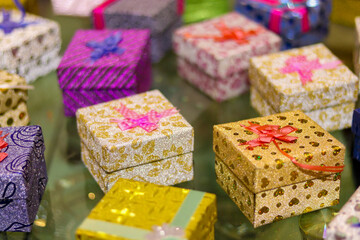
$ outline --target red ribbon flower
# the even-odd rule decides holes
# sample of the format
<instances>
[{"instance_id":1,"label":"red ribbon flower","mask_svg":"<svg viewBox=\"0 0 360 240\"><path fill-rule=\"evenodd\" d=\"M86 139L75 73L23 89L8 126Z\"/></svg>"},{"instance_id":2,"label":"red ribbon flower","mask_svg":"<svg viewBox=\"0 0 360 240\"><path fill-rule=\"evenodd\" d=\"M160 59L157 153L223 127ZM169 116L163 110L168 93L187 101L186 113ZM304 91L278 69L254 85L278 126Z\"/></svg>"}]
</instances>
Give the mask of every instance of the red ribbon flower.
<instances>
[{"instance_id":1,"label":"red ribbon flower","mask_svg":"<svg viewBox=\"0 0 360 240\"><path fill-rule=\"evenodd\" d=\"M235 41L239 44L244 44L249 42L247 38L258 35L262 30L262 28L259 28L251 30L245 30L241 28L237 27L233 28L229 28L223 21L218 22L220 23L215 23L214 26L219 30L220 34L221 35L195 35L188 33L184 34L185 38L195 38L212 39L217 42L222 42L231 40Z\"/></svg>"},{"instance_id":2,"label":"red ribbon flower","mask_svg":"<svg viewBox=\"0 0 360 240\"><path fill-rule=\"evenodd\" d=\"M6 135L0 137L0 150L5 148L9 145L8 144L4 139L5 137L9 135L10 134L6 134ZM0 152L0 162L4 160L8 155L8 154L4 152ZM2 135L2 131L0 131L0 135Z\"/></svg>"},{"instance_id":3,"label":"red ribbon flower","mask_svg":"<svg viewBox=\"0 0 360 240\"><path fill-rule=\"evenodd\" d=\"M294 157L288 154L279 147L277 140L288 143L293 143L296 141L297 137L287 135L291 133L297 130L297 129L289 125L282 128L277 125L265 125L261 126L261 125L249 122L250 126L246 126L241 124L240 125L246 129L259 135L259 137L253 140L242 143L239 145L248 145L252 148L264 145L273 142L277 148L283 155L287 157L296 165L301 168L308 170L331 172L337 173L343 171L344 166L317 166L299 163Z\"/></svg>"}]
</instances>

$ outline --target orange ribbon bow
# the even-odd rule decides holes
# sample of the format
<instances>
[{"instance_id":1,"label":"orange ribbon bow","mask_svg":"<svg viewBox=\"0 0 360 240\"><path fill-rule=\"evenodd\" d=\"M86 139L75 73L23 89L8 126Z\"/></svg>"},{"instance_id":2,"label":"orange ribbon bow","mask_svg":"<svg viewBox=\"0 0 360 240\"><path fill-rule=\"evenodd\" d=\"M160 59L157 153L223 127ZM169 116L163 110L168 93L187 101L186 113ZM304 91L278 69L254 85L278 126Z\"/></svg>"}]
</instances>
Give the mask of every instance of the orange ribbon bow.
<instances>
[{"instance_id":1,"label":"orange ribbon bow","mask_svg":"<svg viewBox=\"0 0 360 240\"><path fill-rule=\"evenodd\" d=\"M215 23L214 25L219 31L221 35L195 35L188 33L184 34L185 38L195 38L212 39L217 42L222 42L231 40L235 41L239 44L244 44L249 42L247 38L258 35L262 30L262 28L259 28L251 30L245 30L241 28L237 27L233 28L229 28L223 21L218 22L220 23Z\"/></svg>"},{"instance_id":2,"label":"orange ribbon bow","mask_svg":"<svg viewBox=\"0 0 360 240\"><path fill-rule=\"evenodd\" d=\"M0 137L0 150L5 148L9 145L8 144L4 139L5 137L9 135L10 134L6 134L6 135ZM4 152L0 152L0 162L4 160L8 155L8 154ZM0 131L0 136L2 133L2 131Z\"/></svg>"},{"instance_id":3,"label":"orange ribbon bow","mask_svg":"<svg viewBox=\"0 0 360 240\"><path fill-rule=\"evenodd\" d=\"M239 144L242 145L248 145L252 148L264 145L273 142L277 148L283 155L287 157L296 165L301 168L308 170L321 171L338 173L343 171L344 166L317 166L299 163L295 158L284 151L279 147L277 140L289 143L293 143L296 141L297 137L287 135L291 133L297 130L297 129L289 125L282 128L277 125L266 125L262 126L251 122L249 122L250 126L240 125L246 129L255 133L258 134L259 138Z\"/></svg>"}]
</instances>

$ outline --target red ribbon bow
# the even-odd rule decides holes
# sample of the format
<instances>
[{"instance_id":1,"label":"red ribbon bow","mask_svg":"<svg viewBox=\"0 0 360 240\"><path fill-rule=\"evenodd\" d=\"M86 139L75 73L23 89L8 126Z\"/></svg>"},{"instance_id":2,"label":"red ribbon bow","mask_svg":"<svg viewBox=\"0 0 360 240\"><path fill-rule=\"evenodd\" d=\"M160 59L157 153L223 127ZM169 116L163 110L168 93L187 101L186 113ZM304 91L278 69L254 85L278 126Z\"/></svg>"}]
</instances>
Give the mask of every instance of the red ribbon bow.
<instances>
[{"instance_id":1,"label":"red ribbon bow","mask_svg":"<svg viewBox=\"0 0 360 240\"><path fill-rule=\"evenodd\" d=\"M127 108L125 105L121 104L119 109L115 108L115 110L116 110L126 118L124 119L112 119L109 121L118 123L119 128L123 131L137 127L140 127L149 132L156 130L158 127L158 123L160 119L177 113L178 111L174 108L169 109L161 112L160 113L154 110L149 111L145 114L139 114Z\"/></svg>"},{"instance_id":2,"label":"red ribbon bow","mask_svg":"<svg viewBox=\"0 0 360 240\"><path fill-rule=\"evenodd\" d=\"M277 125L267 125L261 126L261 125L249 122L250 126L247 126L240 124L242 127L259 135L259 137L253 140L242 143L239 145L248 145L252 148L264 145L273 142L277 148L283 155L287 157L296 165L301 168L308 170L331 172L337 173L343 171L344 166L317 166L299 163L294 157L288 154L279 147L277 140L289 143L293 143L296 141L297 137L287 135L291 133L297 130L297 129L291 126L286 126L282 128Z\"/></svg>"},{"instance_id":3,"label":"red ribbon bow","mask_svg":"<svg viewBox=\"0 0 360 240\"><path fill-rule=\"evenodd\" d=\"M9 135L10 134L6 134L6 135L0 137L0 150L5 148L9 145L8 144L4 139L5 137ZM0 162L4 160L8 155L8 154L4 152L0 152ZM2 135L2 133L4 132L0 131L0 135Z\"/></svg>"},{"instance_id":4,"label":"red ribbon bow","mask_svg":"<svg viewBox=\"0 0 360 240\"><path fill-rule=\"evenodd\" d=\"M219 31L221 35L194 35L189 33L185 33L184 36L187 38L195 38L212 39L217 42L222 42L231 40L235 41L239 44L244 44L249 42L247 38L258 35L262 30L262 28L258 28L253 30L245 30L241 28L237 27L233 28L229 28L223 21L218 22L220 23L215 23L214 25Z\"/></svg>"}]
</instances>

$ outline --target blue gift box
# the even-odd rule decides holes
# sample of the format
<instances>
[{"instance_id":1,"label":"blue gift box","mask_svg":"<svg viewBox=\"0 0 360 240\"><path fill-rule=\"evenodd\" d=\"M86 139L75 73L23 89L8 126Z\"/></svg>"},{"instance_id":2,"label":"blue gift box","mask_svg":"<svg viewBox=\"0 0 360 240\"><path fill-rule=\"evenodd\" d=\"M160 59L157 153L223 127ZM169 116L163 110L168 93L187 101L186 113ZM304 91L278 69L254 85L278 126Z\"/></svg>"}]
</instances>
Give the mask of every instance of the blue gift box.
<instances>
[{"instance_id":1,"label":"blue gift box","mask_svg":"<svg viewBox=\"0 0 360 240\"><path fill-rule=\"evenodd\" d=\"M306 1L296 0L291 1L287 0L278 0L279 4L276 5L264 2L273 2L276 0L236 0L236 10L242 14L272 30L281 36L283 40L283 44L282 49L295 48L320 42L327 36L329 27L329 21L332 5L332 0L308 0ZM274 16L276 12L280 17L279 23L274 22Z\"/></svg>"},{"instance_id":2,"label":"blue gift box","mask_svg":"<svg viewBox=\"0 0 360 240\"><path fill-rule=\"evenodd\" d=\"M352 131L355 136L354 148L353 153L353 158L360 160L360 108L356 109L355 108L353 115L352 127Z\"/></svg>"}]
</instances>

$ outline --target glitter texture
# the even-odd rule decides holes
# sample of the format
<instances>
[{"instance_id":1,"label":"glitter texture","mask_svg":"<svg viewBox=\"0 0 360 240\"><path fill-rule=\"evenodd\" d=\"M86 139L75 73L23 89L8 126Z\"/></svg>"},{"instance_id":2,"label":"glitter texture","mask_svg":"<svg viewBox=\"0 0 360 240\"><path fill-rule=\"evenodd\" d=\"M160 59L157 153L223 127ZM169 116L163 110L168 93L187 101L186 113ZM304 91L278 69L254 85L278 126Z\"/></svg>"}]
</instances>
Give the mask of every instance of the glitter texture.
<instances>
[{"instance_id":1,"label":"glitter texture","mask_svg":"<svg viewBox=\"0 0 360 240\"><path fill-rule=\"evenodd\" d=\"M245 145L238 145L244 141L249 141L257 138L257 134L253 134L239 125L242 124L247 126L249 121L263 125L269 124L283 127L289 125L298 129L298 130L288 135L298 137L297 141L294 143L281 142L280 148L287 152L301 163L318 166L323 164L327 166L344 165L345 147L337 140L307 116L300 111L293 111L264 117L217 125L214 126L214 150L217 156L227 165L249 190L255 193L305 181L323 177L331 174L325 172L307 171L301 170L279 151L273 143L267 144L268 148L256 147L251 150ZM262 160L257 160L252 156L257 155L262 156ZM310 154L314 157L309 161Z\"/></svg>"},{"instance_id":2,"label":"glitter texture","mask_svg":"<svg viewBox=\"0 0 360 240\"><path fill-rule=\"evenodd\" d=\"M0 164L0 192L2 196L0 203L0 231L11 231L30 232L35 217L47 182L47 174L44 153L45 147L40 126L28 126L24 127L12 127L0 128L4 135L10 133L4 140L9 144L5 151L9 155Z\"/></svg>"},{"instance_id":3,"label":"glitter texture","mask_svg":"<svg viewBox=\"0 0 360 240\"><path fill-rule=\"evenodd\" d=\"M57 70L60 88L63 90L63 99L65 107L65 114L68 116L75 116L75 112L79 108L128 96L149 90L152 80L150 53L150 34L148 30L78 30L75 34L65 53ZM90 57L93 50L85 45L90 41L101 42L105 39L120 32L123 39L117 47L124 49L124 53L120 56L117 54L110 54L94 61Z\"/></svg>"},{"instance_id":4,"label":"glitter texture","mask_svg":"<svg viewBox=\"0 0 360 240\"><path fill-rule=\"evenodd\" d=\"M346 239L358 239L360 235L360 230L359 226L352 226L360 223L360 187L355 192L350 198L348 202L342 207L340 211L331 222L328 226L325 239L329 240Z\"/></svg>"},{"instance_id":5,"label":"glitter texture","mask_svg":"<svg viewBox=\"0 0 360 240\"><path fill-rule=\"evenodd\" d=\"M91 212L87 219L94 219L127 226L151 231L152 227L170 223L175 216L190 190L172 187L159 186L152 184L123 179L119 179L111 189ZM205 194L185 230L186 239L190 240L205 239L214 239L214 224L217 218L216 211L216 203L214 194L205 193ZM76 232L76 239L81 240L90 239L124 239L100 232L90 231L79 228Z\"/></svg>"},{"instance_id":6,"label":"glitter texture","mask_svg":"<svg viewBox=\"0 0 360 240\"><path fill-rule=\"evenodd\" d=\"M307 115L318 124L327 131L331 131L336 130L343 129L351 127L352 118L353 112L354 107L355 109L355 102L351 102L319 109L306 112L304 113ZM256 109L262 116L272 115L277 113L276 112L259 93L253 86L250 89L251 95L250 93L251 103L252 107Z\"/></svg>"},{"instance_id":7,"label":"glitter texture","mask_svg":"<svg viewBox=\"0 0 360 240\"><path fill-rule=\"evenodd\" d=\"M104 21L107 29L116 29L120 28L131 29L150 29L151 33L151 57L153 62L158 62L171 47L171 37L174 30L181 25L182 21L180 16L177 13L177 0L149 0L145 1L141 0L122 0L120 1L116 1L105 8L104 13Z\"/></svg>"},{"instance_id":8,"label":"glitter texture","mask_svg":"<svg viewBox=\"0 0 360 240\"><path fill-rule=\"evenodd\" d=\"M5 35L1 29L0 32L0 52L2 53L0 57L0 68L9 72L18 74L26 79L27 82L30 82L41 76L45 75L56 68L59 62L59 58L58 54L60 50L61 43L59 26L56 22L41 18L30 14L26 14L25 21L38 23L32 24L24 28L15 29L12 33ZM11 13L14 20L17 20L21 18L21 12L13 10ZM2 14L0 14L0 21L2 21Z\"/></svg>"},{"instance_id":9,"label":"glitter texture","mask_svg":"<svg viewBox=\"0 0 360 240\"><path fill-rule=\"evenodd\" d=\"M5 88L0 90L0 127L13 126L23 126L29 124L29 117L26 104L27 98L28 100L27 90L17 89L9 89ZM16 86L20 85L22 86L26 85L25 80L17 75L8 73L0 70L0 85Z\"/></svg>"},{"instance_id":10,"label":"glitter texture","mask_svg":"<svg viewBox=\"0 0 360 240\"><path fill-rule=\"evenodd\" d=\"M282 74L279 70L285 67L286 60L294 56L304 55L309 60L319 59L321 64L338 61L338 58L333 55L323 44L317 44L315 45L254 58L250 59L250 67L249 72L251 84L267 102L277 113L294 110L310 111L353 103L357 100L359 82L357 77L343 64L333 69L321 69L312 71L312 81L303 86L298 73Z\"/></svg>"},{"instance_id":11,"label":"glitter texture","mask_svg":"<svg viewBox=\"0 0 360 240\"><path fill-rule=\"evenodd\" d=\"M255 193L249 190L237 176L225 165L223 161L216 157L215 168L218 183L240 209L253 225L255 227L270 223L287 218L334 205L339 204L339 198L340 178L333 174L326 177L307 181L299 182L295 184L285 185L281 187L267 190L261 192Z\"/></svg>"},{"instance_id":12,"label":"glitter texture","mask_svg":"<svg viewBox=\"0 0 360 240\"><path fill-rule=\"evenodd\" d=\"M147 132L141 128L137 127L126 131L121 130L116 123L110 122L111 119L120 119L124 117L114 109L122 104L141 115L151 110L160 112L175 107L157 90L153 90L145 93L80 109L77 112L77 122L78 130L81 140L90 152L91 158L95 159L103 170L109 174L119 170L126 169L153 162L179 156L177 167L182 156L193 151L193 129L180 113L178 113L160 120L158 129L151 132ZM187 176L192 175L192 168L188 164L190 161L188 155L184 157L187 163L182 163L182 170L186 164L187 172ZM138 172L142 170L138 170L133 173L132 177L138 176ZM160 172L158 178L164 178ZM174 177L175 170L171 176ZM130 170L127 175L130 177ZM178 175L178 180L182 177ZM184 173L177 172L181 175Z\"/></svg>"},{"instance_id":13,"label":"glitter texture","mask_svg":"<svg viewBox=\"0 0 360 240\"><path fill-rule=\"evenodd\" d=\"M247 90L248 89L247 78L248 60L252 57L279 51L281 40L276 35L262 27L258 24L236 13L230 13L223 16L210 20L199 23L186 26L179 29L174 33L173 43L175 52L182 59L178 61L180 73L187 79L211 97L220 101L230 98ZM195 36L207 35L218 36L220 33L216 26L219 22L223 22L228 28L240 28L246 31L260 29L260 33L254 36L249 37L248 43L240 44L234 40L222 41L215 41L211 39L191 37L187 37L188 33ZM232 91L227 90L230 84ZM210 83L204 83L206 78ZM186 72L190 69L190 73ZM199 77L201 80L195 79Z\"/></svg>"},{"instance_id":14,"label":"glitter texture","mask_svg":"<svg viewBox=\"0 0 360 240\"><path fill-rule=\"evenodd\" d=\"M103 192L107 193L119 178L124 178L144 182L149 182L161 185L174 185L183 182L193 180L193 156L192 152L158 161L153 162L112 172L107 172L103 170L92 156L90 152L84 144L81 144L81 149L82 159L84 163L88 168L90 172L99 185Z\"/></svg>"}]
</instances>

